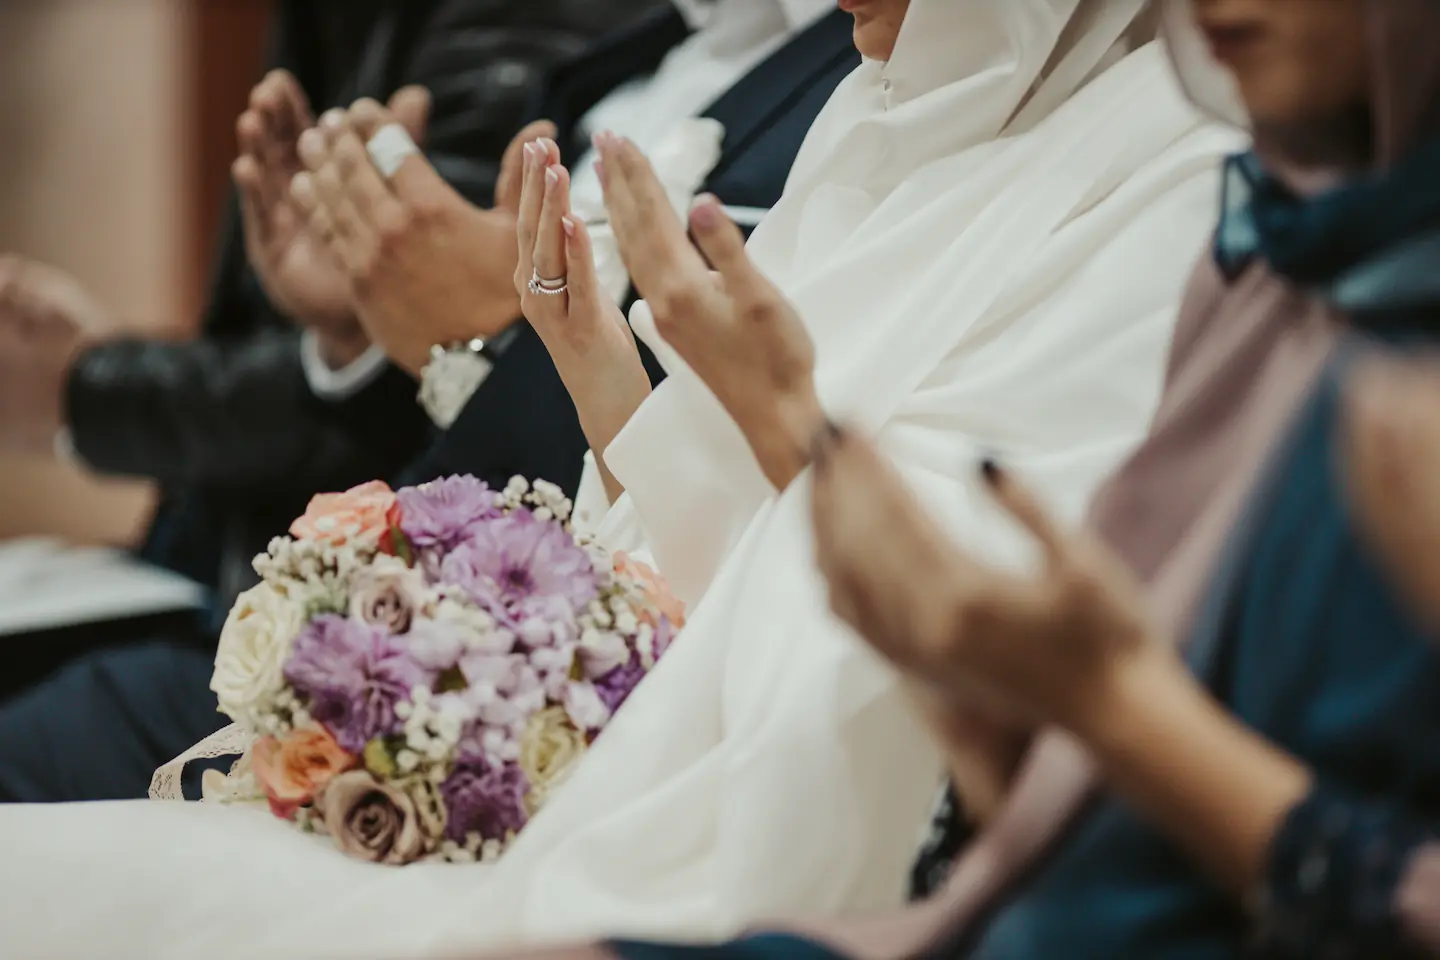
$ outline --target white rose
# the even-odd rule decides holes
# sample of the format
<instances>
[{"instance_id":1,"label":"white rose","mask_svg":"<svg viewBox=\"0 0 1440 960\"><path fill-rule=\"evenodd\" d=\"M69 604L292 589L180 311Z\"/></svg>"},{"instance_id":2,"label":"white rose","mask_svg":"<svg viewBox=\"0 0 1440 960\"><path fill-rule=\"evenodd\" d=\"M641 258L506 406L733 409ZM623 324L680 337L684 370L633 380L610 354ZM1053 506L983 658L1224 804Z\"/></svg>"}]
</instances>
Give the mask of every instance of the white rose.
<instances>
[{"instance_id":1,"label":"white rose","mask_svg":"<svg viewBox=\"0 0 1440 960\"><path fill-rule=\"evenodd\" d=\"M217 696L221 711L236 721L253 723L257 715L266 711L284 686L283 670L295 640L307 622L302 604L288 598L267 584L262 584L238 596L220 635L211 687Z\"/></svg>"},{"instance_id":2,"label":"white rose","mask_svg":"<svg viewBox=\"0 0 1440 960\"><path fill-rule=\"evenodd\" d=\"M549 797L564 781L587 748L587 741L584 733L574 727L563 708L552 707L530 715L520 740L518 762L530 785L526 800L527 812L533 816Z\"/></svg>"}]
</instances>

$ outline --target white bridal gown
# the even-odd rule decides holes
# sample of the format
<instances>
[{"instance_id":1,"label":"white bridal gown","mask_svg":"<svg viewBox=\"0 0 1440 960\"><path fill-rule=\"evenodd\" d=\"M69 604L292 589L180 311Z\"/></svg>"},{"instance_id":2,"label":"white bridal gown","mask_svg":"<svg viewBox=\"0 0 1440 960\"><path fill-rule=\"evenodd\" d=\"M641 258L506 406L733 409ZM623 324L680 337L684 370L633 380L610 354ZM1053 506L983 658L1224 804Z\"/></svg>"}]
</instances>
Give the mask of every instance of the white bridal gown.
<instances>
[{"instance_id":1,"label":"white bridal gown","mask_svg":"<svg viewBox=\"0 0 1440 960\"><path fill-rule=\"evenodd\" d=\"M693 606L689 627L547 808L497 866L375 867L352 861L260 812L206 804L122 803L0 809L0 951L5 957L294 960L450 956L520 942L599 935L719 936L774 916L894 905L939 777L939 762L888 671L828 613L811 554L805 479L776 496L715 400L671 357L673 373L604 455L629 492L605 522L606 535L645 546ZM1216 159L1232 142L1190 113L1153 44L1123 58L1119 43L1140 0L915 0L891 64L867 63L841 86L811 132L782 201L752 241L753 256L799 306L817 342L821 395L829 408L871 429L942 525L995 562L1024 562L1023 544L972 479L980 451L996 451L1070 520L1147 425L1182 283L1213 218ZM1065 57L1051 56L1076 6L1088 17Z\"/></svg>"}]
</instances>

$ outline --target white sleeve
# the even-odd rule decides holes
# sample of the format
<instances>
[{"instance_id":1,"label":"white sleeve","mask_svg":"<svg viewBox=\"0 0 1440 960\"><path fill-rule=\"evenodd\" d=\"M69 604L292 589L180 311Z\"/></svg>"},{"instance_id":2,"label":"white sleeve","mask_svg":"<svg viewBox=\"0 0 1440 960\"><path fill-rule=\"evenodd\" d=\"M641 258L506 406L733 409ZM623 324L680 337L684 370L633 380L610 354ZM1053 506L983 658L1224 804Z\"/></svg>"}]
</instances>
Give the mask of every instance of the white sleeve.
<instances>
[{"instance_id":1,"label":"white sleeve","mask_svg":"<svg viewBox=\"0 0 1440 960\"><path fill-rule=\"evenodd\" d=\"M584 458L581 480L573 504L573 526L577 532L591 534L595 532L612 508L593 451L587 451ZM621 546L611 549L623 549Z\"/></svg>"},{"instance_id":2,"label":"white sleeve","mask_svg":"<svg viewBox=\"0 0 1440 960\"><path fill-rule=\"evenodd\" d=\"M345 400L367 387L381 374L388 360L386 354L379 346L373 345L358 358L342 368L336 369L330 367L321 356L317 334L308 329L303 332L300 347L302 365L307 382L314 394L321 399L335 401Z\"/></svg>"}]
</instances>

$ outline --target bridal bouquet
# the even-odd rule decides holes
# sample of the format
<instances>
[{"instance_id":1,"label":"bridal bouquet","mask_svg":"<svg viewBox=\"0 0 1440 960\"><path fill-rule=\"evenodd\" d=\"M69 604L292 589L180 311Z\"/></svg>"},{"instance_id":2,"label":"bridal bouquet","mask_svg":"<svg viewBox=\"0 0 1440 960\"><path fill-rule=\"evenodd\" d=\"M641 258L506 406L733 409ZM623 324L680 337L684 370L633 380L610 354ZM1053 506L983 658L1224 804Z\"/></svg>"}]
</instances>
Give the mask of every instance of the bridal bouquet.
<instances>
[{"instance_id":1,"label":"bridal bouquet","mask_svg":"<svg viewBox=\"0 0 1440 960\"><path fill-rule=\"evenodd\" d=\"M277 538L255 564L263 582L239 598L222 632L212 684L222 711L258 737L227 779L206 789L224 799L264 799L275 815L330 838L344 852L367 860L396 864L431 858L457 862L495 859L549 797L683 626L683 608L651 570L572 534L569 524L571 505L555 485L516 479L502 492L464 475L394 492L382 482L315 498L286 538Z\"/></svg>"}]
</instances>

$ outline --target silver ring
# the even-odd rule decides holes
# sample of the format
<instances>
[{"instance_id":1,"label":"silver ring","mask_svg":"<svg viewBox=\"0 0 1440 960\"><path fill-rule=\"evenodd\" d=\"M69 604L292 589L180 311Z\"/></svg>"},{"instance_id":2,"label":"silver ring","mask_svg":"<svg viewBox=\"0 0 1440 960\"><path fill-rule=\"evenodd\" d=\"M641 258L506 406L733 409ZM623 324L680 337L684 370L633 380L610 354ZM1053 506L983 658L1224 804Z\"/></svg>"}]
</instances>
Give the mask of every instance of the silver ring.
<instances>
[{"instance_id":1,"label":"silver ring","mask_svg":"<svg viewBox=\"0 0 1440 960\"><path fill-rule=\"evenodd\" d=\"M390 123L381 128L366 144L366 149L374 166L384 179L391 180L409 156L418 155L421 151L404 127L396 123Z\"/></svg>"},{"instance_id":2,"label":"silver ring","mask_svg":"<svg viewBox=\"0 0 1440 960\"><path fill-rule=\"evenodd\" d=\"M528 284L528 289L532 294L544 296L556 296L568 292L568 278L564 277L553 280L541 279L537 270L532 272L532 277Z\"/></svg>"}]
</instances>

